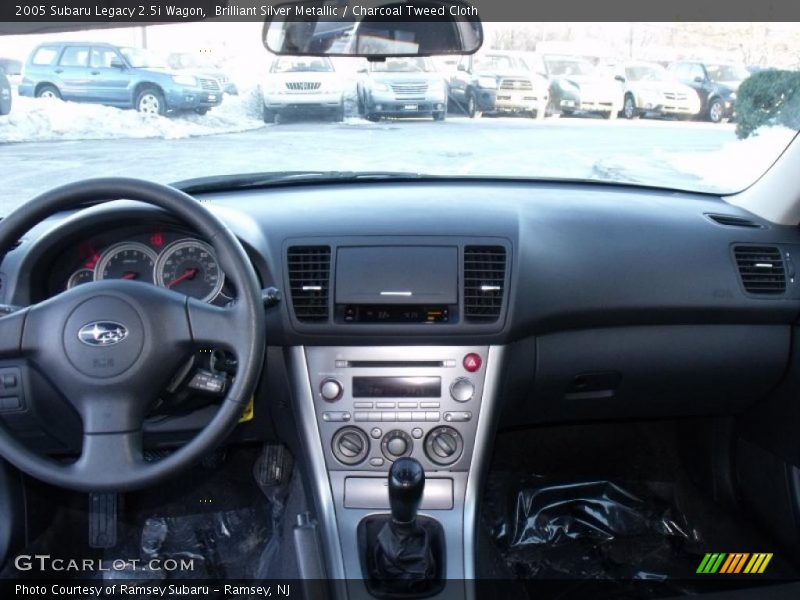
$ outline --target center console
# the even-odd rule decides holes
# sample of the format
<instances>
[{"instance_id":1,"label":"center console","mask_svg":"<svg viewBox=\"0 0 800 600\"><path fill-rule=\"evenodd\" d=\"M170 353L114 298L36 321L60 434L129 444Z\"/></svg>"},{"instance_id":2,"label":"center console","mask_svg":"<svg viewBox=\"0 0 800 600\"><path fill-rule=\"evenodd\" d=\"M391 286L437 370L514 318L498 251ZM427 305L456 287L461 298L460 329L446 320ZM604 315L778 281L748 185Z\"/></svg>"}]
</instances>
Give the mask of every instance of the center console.
<instances>
[{"instance_id":1,"label":"center console","mask_svg":"<svg viewBox=\"0 0 800 600\"><path fill-rule=\"evenodd\" d=\"M357 586L365 580L363 539L359 544L359 529L364 530L364 524L391 512L387 475L394 462L408 457L423 467L425 483L418 509L422 523L428 518L443 530L443 578L450 581L474 577L474 550L475 504L480 493L480 478L489 457L493 427L497 374L502 348L485 346L446 346L348 347L293 347L287 356L298 396L296 406L313 476L330 577L348 580L347 587ZM350 596L366 595L366 587L348 591Z\"/></svg>"}]
</instances>

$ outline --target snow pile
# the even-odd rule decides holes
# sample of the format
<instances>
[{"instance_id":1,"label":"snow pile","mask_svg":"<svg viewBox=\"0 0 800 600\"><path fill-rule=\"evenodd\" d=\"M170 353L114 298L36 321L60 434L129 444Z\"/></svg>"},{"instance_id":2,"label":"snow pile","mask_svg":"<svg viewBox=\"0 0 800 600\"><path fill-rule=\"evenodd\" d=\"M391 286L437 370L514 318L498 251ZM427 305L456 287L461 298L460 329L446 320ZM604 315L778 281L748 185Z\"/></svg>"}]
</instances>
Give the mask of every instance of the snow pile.
<instances>
[{"instance_id":1,"label":"snow pile","mask_svg":"<svg viewBox=\"0 0 800 600\"><path fill-rule=\"evenodd\" d=\"M20 142L74 140L89 140L131 138L155 138L172 139L240 132L264 127L261 112L261 97L258 89L254 87L243 91L237 96L225 96L221 105L212 109L205 115L190 113L181 113L164 117L141 114L133 110L125 110L101 105L19 97L14 98L11 114L6 117L0 117L0 142Z\"/></svg>"},{"instance_id":2,"label":"snow pile","mask_svg":"<svg viewBox=\"0 0 800 600\"><path fill-rule=\"evenodd\" d=\"M798 132L785 127L763 127L754 135L743 140L736 139L732 132L730 141L720 146L713 147L706 151L673 152L656 148L651 152L617 155L594 162L591 177L613 181L689 189L699 189L719 193L730 193L737 192L751 185L769 169Z\"/></svg>"}]
</instances>

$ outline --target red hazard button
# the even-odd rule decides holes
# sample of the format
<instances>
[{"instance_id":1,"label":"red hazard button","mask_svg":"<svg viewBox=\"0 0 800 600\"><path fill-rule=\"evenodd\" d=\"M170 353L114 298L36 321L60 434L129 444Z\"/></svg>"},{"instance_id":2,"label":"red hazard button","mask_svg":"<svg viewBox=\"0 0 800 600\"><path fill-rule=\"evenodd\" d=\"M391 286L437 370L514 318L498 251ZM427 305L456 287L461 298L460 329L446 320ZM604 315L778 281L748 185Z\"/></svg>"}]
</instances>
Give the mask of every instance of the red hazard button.
<instances>
[{"instance_id":1,"label":"red hazard button","mask_svg":"<svg viewBox=\"0 0 800 600\"><path fill-rule=\"evenodd\" d=\"M475 353L470 353L465 356L463 360L463 365L466 371L473 373L477 371L481 368L482 362L481 356Z\"/></svg>"}]
</instances>

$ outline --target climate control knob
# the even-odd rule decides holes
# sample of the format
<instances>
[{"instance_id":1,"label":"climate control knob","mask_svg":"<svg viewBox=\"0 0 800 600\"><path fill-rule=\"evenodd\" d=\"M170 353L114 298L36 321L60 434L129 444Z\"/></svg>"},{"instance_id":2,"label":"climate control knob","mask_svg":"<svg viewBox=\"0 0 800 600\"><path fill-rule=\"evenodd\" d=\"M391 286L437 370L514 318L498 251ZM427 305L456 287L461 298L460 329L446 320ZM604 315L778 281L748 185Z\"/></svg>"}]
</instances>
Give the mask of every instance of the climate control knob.
<instances>
[{"instance_id":1,"label":"climate control knob","mask_svg":"<svg viewBox=\"0 0 800 600\"><path fill-rule=\"evenodd\" d=\"M460 433L456 429L446 426L434 428L427 436L425 442L425 452L428 458L436 464L446 466L454 463L459 459L463 451L463 439Z\"/></svg>"},{"instance_id":2,"label":"climate control knob","mask_svg":"<svg viewBox=\"0 0 800 600\"><path fill-rule=\"evenodd\" d=\"M381 442L381 448L384 455L388 460L393 461L401 457L410 455L413 448L413 440L407 433L401 430L392 430L385 435Z\"/></svg>"},{"instance_id":3,"label":"climate control knob","mask_svg":"<svg viewBox=\"0 0 800 600\"><path fill-rule=\"evenodd\" d=\"M360 463L369 455L370 442L367 434L357 427L351 426L340 428L334 435L331 444L332 451L337 460L342 463L349 466L355 465Z\"/></svg>"},{"instance_id":4,"label":"climate control knob","mask_svg":"<svg viewBox=\"0 0 800 600\"><path fill-rule=\"evenodd\" d=\"M341 383L335 379L328 378L322 381L320 385L320 394L325 401L332 402L339 400L343 393L343 387Z\"/></svg>"}]
</instances>

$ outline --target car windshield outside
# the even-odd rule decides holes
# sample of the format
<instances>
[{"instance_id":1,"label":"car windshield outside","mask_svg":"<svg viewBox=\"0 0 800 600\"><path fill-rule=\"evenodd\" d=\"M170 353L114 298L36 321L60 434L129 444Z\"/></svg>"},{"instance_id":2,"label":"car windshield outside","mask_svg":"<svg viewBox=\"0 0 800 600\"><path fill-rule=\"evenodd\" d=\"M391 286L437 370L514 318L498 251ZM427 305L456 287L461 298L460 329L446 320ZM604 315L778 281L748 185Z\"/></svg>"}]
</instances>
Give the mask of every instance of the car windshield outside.
<instances>
[{"instance_id":1,"label":"car windshield outside","mask_svg":"<svg viewBox=\"0 0 800 600\"><path fill-rule=\"evenodd\" d=\"M164 59L152 52L140 49L129 47L123 47L118 50L125 58L130 66L136 68L166 68L167 64Z\"/></svg>"},{"instance_id":2,"label":"car windshield outside","mask_svg":"<svg viewBox=\"0 0 800 600\"><path fill-rule=\"evenodd\" d=\"M706 70L709 80L713 82L722 82L741 81L750 76L750 73L744 65L726 64L706 64Z\"/></svg>"},{"instance_id":3,"label":"car windshield outside","mask_svg":"<svg viewBox=\"0 0 800 600\"><path fill-rule=\"evenodd\" d=\"M259 181L292 173L292 178L381 172L421 177L432 176L593 182L717 194L734 194L753 184L773 165L797 134L800 116L791 114L794 79L800 66L800 23L484 23L484 44L475 54L372 60L357 57L277 56L264 49L263 22L210 21L106 27L87 24L26 35L0 35L0 57L7 73L0 76L0 159L4 173L0 187L0 217L53 186L90 177L129 176L170 183L213 178L219 188L235 176L259 174ZM758 78L768 79L775 92L773 105L761 106L753 95Z\"/></svg>"},{"instance_id":4,"label":"car windshield outside","mask_svg":"<svg viewBox=\"0 0 800 600\"><path fill-rule=\"evenodd\" d=\"M370 63L370 69L374 72L407 72L411 73L416 72L428 72L436 70L431 61L425 58L408 57L410 58L388 58L383 61L374 62Z\"/></svg>"},{"instance_id":5,"label":"car windshield outside","mask_svg":"<svg viewBox=\"0 0 800 600\"><path fill-rule=\"evenodd\" d=\"M632 81L665 81L671 79L665 68L655 65L634 65L625 67L625 72L626 78Z\"/></svg>"},{"instance_id":6,"label":"car windshield outside","mask_svg":"<svg viewBox=\"0 0 800 600\"><path fill-rule=\"evenodd\" d=\"M275 60L271 72L278 73L307 72L331 72L334 70L330 60L326 58L310 57L282 57Z\"/></svg>"},{"instance_id":7,"label":"car windshield outside","mask_svg":"<svg viewBox=\"0 0 800 600\"><path fill-rule=\"evenodd\" d=\"M561 76L588 75L592 73L595 68L593 64L588 61L564 58L545 58L545 62L548 72L552 76Z\"/></svg>"}]
</instances>

